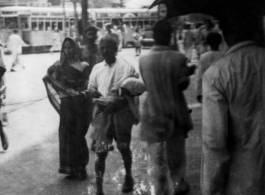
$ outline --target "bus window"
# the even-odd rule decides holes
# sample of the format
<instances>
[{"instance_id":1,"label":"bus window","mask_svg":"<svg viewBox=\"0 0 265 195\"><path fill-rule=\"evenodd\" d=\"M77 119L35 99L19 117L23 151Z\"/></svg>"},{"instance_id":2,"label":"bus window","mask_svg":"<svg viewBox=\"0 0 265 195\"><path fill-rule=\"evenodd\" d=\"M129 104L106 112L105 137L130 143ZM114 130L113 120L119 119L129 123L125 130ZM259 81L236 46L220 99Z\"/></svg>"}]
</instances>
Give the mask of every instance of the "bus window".
<instances>
[{"instance_id":1,"label":"bus window","mask_svg":"<svg viewBox=\"0 0 265 195\"><path fill-rule=\"evenodd\" d=\"M155 25L156 21L152 20L151 23L151 27L153 27Z\"/></svg>"},{"instance_id":2,"label":"bus window","mask_svg":"<svg viewBox=\"0 0 265 195\"><path fill-rule=\"evenodd\" d=\"M58 28L59 30L63 30L63 22L62 21L58 21Z\"/></svg>"},{"instance_id":3,"label":"bus window","mask_svg":"<svg viewBox=\"0 0 265 195\"><path fill-rule=\"evenodd\" d=\"M138 28L142 29L143 27L143 21L138 21Z\"/></svg>"},{"instance_id":4,"label":"bus window","mask_svg":"<svg viewBox=\"0 0 265 195\"><path fill-rule=\"evenodd\" d=\"M4 18L2 17L0 17L0 29L4 28Z\"/></svg>"},{"instance_id":5,"label":"bus window","mask_svg":"<svg viewBox=\"0 0 265 195\"><path fill-rule=\"evenodd\" d=\"M132 21L132 28L137 28L137 21Z\"/></svg>"},{"instance_id":6,"label":"bus window","mask_svg":"<svg viewBox=\"0 0 265 195\"><path fill-rule=\"evenodd\" d=\"M69 30L69 21L65 21L65 30Z\"/></svg>"},{"instance_id":7,"label":"bus window","mask_svg":"<svg viewBox=\"0 0 265 195\"><path fill-rule=\"evenodd\" d=\"M16 17L6 17L5 19L5 23L4 28L12 29L17 28L18 28L18 18Z\"/></svg>"},{"instance_id":8,"label":"bus window","mask_svg":"<svg viewBox=\"0 0 265 195\"><path fill-rule=\"evenodd\" d=\"M45 30L44 25L44 18L39 18L39 30L41 31Z\"/></svg>"},{"instance_id":9,"label":"bus window","mask_svg":"<svg viewBox=\"0 0 265 195\"><path fill-rule=\"evenodd\" d=\"M46 18L45 21L45 27L47 31L51 30L51 25L50 18Z\"/></svg>"},{"instance_id":10,"label":"bus window","mask_svg":"<svg viewBox=\"0 0 265 195\"><path fill-rule=\"evenodd\" d=\"M103 23L101 22L97 22L96 25L96 27L101 28L103 28Z\"/></svg>"},{"instance_id":11,"label":"bus window","mask_svg":"<svg viewBox=\"0 0 265 195\"><path fill-rule=\"evenodd\" d=\"M20 19L21 25L21 29L28 29L29 27L29 18L27 17L21 17Z\"/></svg>"},{"instance_id":12,"label":"bus window","mask_svg":"<svg viewBox=\"0 0 265 195\"><path fill-rule=\"evenodd\" d=\"M53 18L52 21L52 30L54 30L58 29L57 19L55 18Z\"/></svg>"},{"instance_id":13,"label":"bus window","mask_svg":"<svg viewBox=\"0 0 265 195\"><path fill-rule=\"evenodd\" d=\"M38 30L38 27L37 18L32 18L31 27L32 30Z\"/></svg>"}]
</instances>

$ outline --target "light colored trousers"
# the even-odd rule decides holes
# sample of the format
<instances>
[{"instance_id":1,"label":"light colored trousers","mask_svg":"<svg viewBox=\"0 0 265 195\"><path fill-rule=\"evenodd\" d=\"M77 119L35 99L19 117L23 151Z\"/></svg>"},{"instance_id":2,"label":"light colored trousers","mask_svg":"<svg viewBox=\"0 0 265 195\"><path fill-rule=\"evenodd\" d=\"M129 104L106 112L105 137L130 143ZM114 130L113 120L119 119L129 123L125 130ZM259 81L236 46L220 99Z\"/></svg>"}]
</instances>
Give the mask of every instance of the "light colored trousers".
<instances>
[{"instance_id":1,"label":"light colored trousers","mask_svg":"<svg viewBox=\"0 0 265 195\"><path fill-rule=\"evenodd\" d=\"M176 138L176 136L171 138L167 142L148 143L147 150L149 151L150 159L149 168L151 180L151 184L155 195L169 195L173 194L174 188L180 188L180 186L185 179L186 171L186 161L185 138L181 136Z\"/></svg>"}]
</instances>

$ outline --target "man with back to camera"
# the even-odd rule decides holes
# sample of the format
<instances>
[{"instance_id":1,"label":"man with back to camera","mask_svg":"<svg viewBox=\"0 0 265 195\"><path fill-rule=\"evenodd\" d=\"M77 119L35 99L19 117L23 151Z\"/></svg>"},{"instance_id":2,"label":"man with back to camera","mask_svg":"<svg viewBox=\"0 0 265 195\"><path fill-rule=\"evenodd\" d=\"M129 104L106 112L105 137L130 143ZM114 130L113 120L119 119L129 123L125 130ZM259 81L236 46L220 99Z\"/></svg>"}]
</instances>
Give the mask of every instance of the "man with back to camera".
<instances>
[{"instance_id":1,"label":"man with back to camera","mask_svg":"<svg viewBox=\"0 0 265 195\"><path fill-rule=\"evenodd\" d=\"M265 47L258 44L264 42L262 26L263 19L254 13L248 13L253 10L248 5L244 10L241 3L239 10L222 10L223 16L219 19L224 38L229 48L225 53L223 57L219 60L206 71L203 77L203 127L202 134L203 140L201 182L202 194L207 195L258 195L265 194L265 134L265 82L264 78L265 72Z\"/></svg>"},{"instance_id":2,"label":"man with back to camera","mask_svg":"<svg viewBox=\"0 0 265 195\"><path fill-rule=\"evenodd\" d=\"M147 96L144 100L141 116L140 131L140 139L147 142L148 146L147 149L151 158L150 171L151 169L151 180L155 191L155 195L165 195L172 194L176 195L185 194L189 191L189 186L186 180L186 153L185 144L188 132L193 126L191 118L183 92L189 86L189 76L194 73L196 66L187 67L187 63L188 59L182 54L171 49L170 44L172 29L170 22L162 20L155 24L153 28L153 37L155 41L155 46L146 54L140 58L140 72L147 90ZM173 182L173 189L170 190L168 178Z\"/></svg>"}]
</instances>

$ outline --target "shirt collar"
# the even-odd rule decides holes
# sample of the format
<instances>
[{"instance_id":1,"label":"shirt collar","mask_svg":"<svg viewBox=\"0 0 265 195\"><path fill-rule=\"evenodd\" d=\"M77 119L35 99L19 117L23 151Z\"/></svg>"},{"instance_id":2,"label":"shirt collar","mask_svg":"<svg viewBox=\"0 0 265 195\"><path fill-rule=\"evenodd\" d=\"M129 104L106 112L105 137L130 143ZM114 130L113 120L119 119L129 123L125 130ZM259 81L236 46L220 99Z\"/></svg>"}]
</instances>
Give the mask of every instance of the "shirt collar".
<instances>
[{"instance_id":1,"label":"shirt collar","mask_svg":"<svg viewBox=\"0 0 265 195\"><path fill-rule=\"evenodd\" d=\"M170 46L156 45L154 46L153 46L151 50L156 51L162 51L167 50L171 50L171 47Z\"/></svg>"},{"instance_id":2,"label":"shirt collar","mask_svg":"<svg viewBox=\"0 0 265 195\"><path fill-rule=\"evenodd\" d=\"M250 45L254 45L256 43L253 41L244 41L242 42L241 42L231 47L226 51L225 56L230 54L242 48Z\"/></svg>"}]
</instances>

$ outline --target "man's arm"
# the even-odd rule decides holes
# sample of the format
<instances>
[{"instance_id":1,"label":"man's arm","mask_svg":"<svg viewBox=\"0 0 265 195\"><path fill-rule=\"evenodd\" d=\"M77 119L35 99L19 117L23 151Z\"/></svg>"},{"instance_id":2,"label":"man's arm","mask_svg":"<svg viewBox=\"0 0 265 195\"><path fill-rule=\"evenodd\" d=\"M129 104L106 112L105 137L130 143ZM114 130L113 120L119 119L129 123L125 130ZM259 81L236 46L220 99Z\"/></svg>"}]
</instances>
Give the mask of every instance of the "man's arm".
<instances>
[{"instance_id":1,"label":"man's arm","mask_svg":"<svg viewBox=\"0 0 265 195\"><path fill-rule=\"evenodd\" d=\"M91 74L90 74L88 86L88 90L87 92L94 98L98 98L102 96L102 95L98 90L97 82L96 77L96 75L95 66L92 70Z\"/></svg>"},{"instance_id":2,"label":"man's arm","mask_svg":"<svg viewBox=\"0 0 265 195\"><path fill-rule=\"evenodd\" d=\"M230 157L227 144L228 140L228 104L224 95L220 92L209 78L210 74L203 75L203 123L202 136L203 138L202 155L201 187L203 195L222 195L223 193L225 183L229 169L229 163Z\"/></svg>"}]
</instances>

